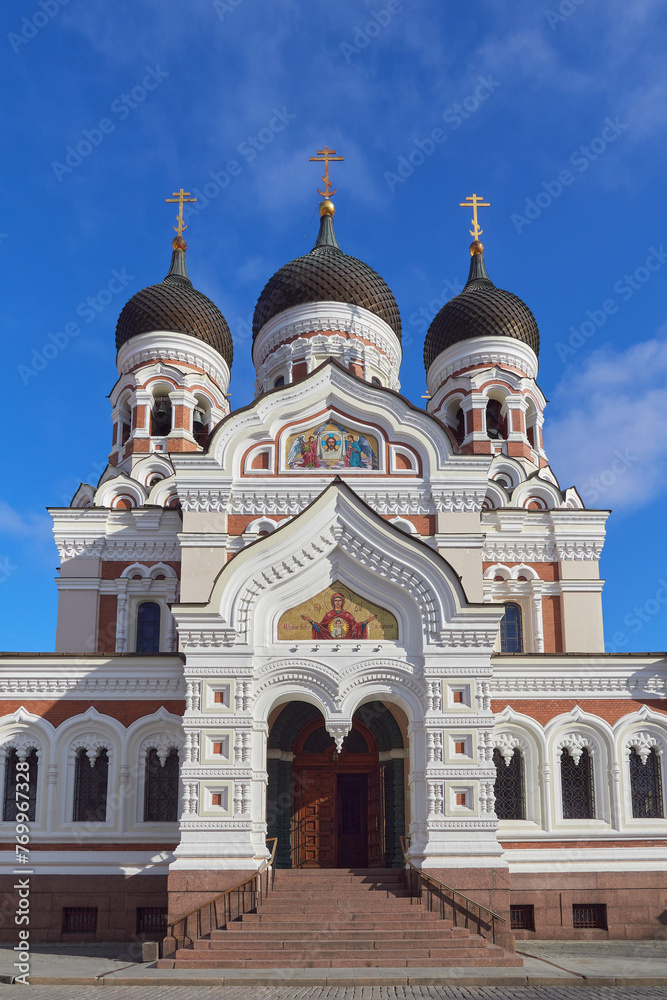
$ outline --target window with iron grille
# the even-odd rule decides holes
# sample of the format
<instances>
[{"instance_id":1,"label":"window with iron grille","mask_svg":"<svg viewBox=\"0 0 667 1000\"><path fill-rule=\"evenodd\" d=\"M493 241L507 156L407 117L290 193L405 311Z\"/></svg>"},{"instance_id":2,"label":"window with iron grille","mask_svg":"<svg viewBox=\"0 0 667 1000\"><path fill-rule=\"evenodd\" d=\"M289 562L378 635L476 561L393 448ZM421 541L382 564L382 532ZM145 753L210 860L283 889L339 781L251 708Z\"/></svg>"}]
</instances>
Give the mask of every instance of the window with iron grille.
<instances>
[{"instance_id":1,"label":"window with iron grille","mask_svg":"<svg viewBox=\"0 0 667 1000\"><path fill-rule=\"evenodd\" d=\"M524 930L535 931L534 914L534 905L510 905L510 922L512 930Z\"/></svg>"},{"instance_id":2,"label":"window with iron grille","mask_svg":"<svg viewBox=\"0 0 667 1000\"><path fill-rule=\"evenodd\" d=\"M166 935L167 927L167 907L138 907L136 913L137 918L136 923L136 933L157 934Z\"/></svg>"},{"instance_id":3,"label":"window with iron grille","mask_svg":"<svg viewBox=\"0 0 667 1000\"><path fill-rule=\"evenodd\" d=\"M76 758L73 821L80 822L86 821L101 822L106 821L108 772L108 749L102 749L92 763L83 747L78 749Z\"/></svg>"},{"instance_id":4,"label":"window with iron grille","mask_svg":"<svg viewBox=\"0 0 667 1000\"><path fill-rule=\"evenodd\" d=\"M522 610L519 604L513 602L509 602L504 605L505 611L502 619L500 623L500 634L501 652L506 653L519 653L523 652L523 639Z\"/></svg>"},{"instance_id":5,"label":"window with iron grille","mask_svg":"<svg viewBox=\"0 0 667 1000\"><path fill-rule=\"evenodd\" d=\"M585 747L577 764L567 749L563 748L561 755L561 774L563 818L568 819L595 819L594 785L592 756Z\"/></svg>"},{"instance_id":6,"label":"window with iron grille","mask_svg":"<svg viewBox=\"0 0 667 1000\"><path fill-rule=\"evenodd\" d=\"M607 909L606 904L572 904L573 926L576 929L596 928L607 930Z\"/></svg>"},{"instance_id":7,"label":"window with iron grille","mask_svg":"<svg viewBox=\"0 0 667 1000\"><path fill-rule=\"evenodd\" d=\"M497 747L493 752L493 760L496 770L496 778L494 786L495 804L495 809L498 819L509 820L522 820L526 819L525 806L525 786L524 759L519 749L515 748L508 765L500 751Z\"/></svg>"},{"instance_id":8,"label":"window with iron grille","mask_svg":"<svg viewBox=\"0 0 667 1000\"><path fill-rule=\"evenodd\" d=\"M16 749L12 747L6 752L5 767L5 779L3 803L3 821L15 822L17 812L27 812L29 822L35 822L37 782L38 778L38 758L36 750L33 748L25 759L28 764L28 770L21 769L18 773L23 775L27 779L29 786L27 808L25 800L21 798L21 808L17 808L17 783L16 778L19 759ZM26 791L22 787L21 792Z\"/></svg>"},{"instance_id":9,"label":"window with iron grille","mask_svg":"<svg viewBox=\"0 0 667 1000\"><path fill-rule=\"evenodd\" d=\"M150 748L146 754L144 797L144 822L174 822L178 820L179 793L179 764L178 751L174 748L170 749L164 764L161 763L156 748Z\"/></svg>"},{"instance_id":10,"label":"window with iron grille","mask_svg":"<svg viewBox=\"0 0 667 1000\"><path fill-rule=\"evenodd\" d=\"M92 933L96 932L97 926L97 919L98 909L91 907L65 907L62 911L62 933Z\"/></svg>"},{"instance_id":11,"label":"window with iron grille","mask_svg":"<svg viewBox=\"0 0 667 1000\"><path fill-rule=\"evenodd\" d=\"M654 746L643 762L635 747L631 747L629 763L632 805L632 815L636 818L664 818L664 809L660 759Z\"/></svg>"},{"instance_id":12,"label":"window with iron grille","mask_svg":"<svg viewBox=\"0 0 667 1000\"><path fill-rule=\"evenodd\" d=\"M160 639L160 605L154 602L144 602L139 605L137 613L137 624L136 653L159 653Z\"/></svg>"}]
</instances>

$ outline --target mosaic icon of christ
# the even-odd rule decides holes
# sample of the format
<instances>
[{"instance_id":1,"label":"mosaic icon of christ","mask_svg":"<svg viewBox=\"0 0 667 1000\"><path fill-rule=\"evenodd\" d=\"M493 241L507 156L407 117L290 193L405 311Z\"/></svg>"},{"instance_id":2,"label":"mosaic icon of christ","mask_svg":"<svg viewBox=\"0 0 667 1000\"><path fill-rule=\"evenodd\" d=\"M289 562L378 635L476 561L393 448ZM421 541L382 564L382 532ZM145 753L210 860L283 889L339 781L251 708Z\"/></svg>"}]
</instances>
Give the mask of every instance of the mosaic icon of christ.
<instances>
[{"instance_id":1,"label":"mosaic icon of christ","mask_svg":"<svg viewBox=\"0 0 667 1000\"><path fill-rule=\"evenodd\" d=\"M320 622L316 622L305 615L301 616L303 620L309 622L312 628L312 638L327 639L362 639L367 638L367 628L370 622L378 619L373 615L362 622L357 622L353 614L345 609L345 597L339 593L334 593L331 597L332 610L326 613Z\"/></svg>"}]
</instances>

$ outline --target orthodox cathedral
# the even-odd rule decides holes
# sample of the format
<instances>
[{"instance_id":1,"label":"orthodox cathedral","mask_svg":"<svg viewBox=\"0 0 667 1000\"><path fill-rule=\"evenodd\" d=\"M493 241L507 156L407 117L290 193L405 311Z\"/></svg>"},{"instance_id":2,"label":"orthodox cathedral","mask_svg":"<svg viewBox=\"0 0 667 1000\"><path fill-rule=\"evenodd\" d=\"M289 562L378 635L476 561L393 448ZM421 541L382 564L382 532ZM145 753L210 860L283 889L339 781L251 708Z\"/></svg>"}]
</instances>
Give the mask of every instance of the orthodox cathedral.
<instances>
[{"instance_id":1,"label":"orthodox cathedral","mask_svg":"<svg viewBox=\"0 0 667 1000\"><path fill-rule=\"evenodd\" d=\"M515 938L654 938L667 936L667 830L664 775L667 745L667 662L661 654L604 654L599 565L608 511L586 509L575 487L561 488L543 445L545 398L538 385L539 324L520 297L496 287L487 273L474 196L467 285L433 317L423 348L429 397L425 409L400 395L401 319L394 295L379 274L338 245L325 148L325 186L313 249L279 268L260 293L253 319L254 402L232 412L228 396L233 353L229 324L214 303L195 288L188 274L180 189L178 226L167 276L134 295L121 310L116 329L118 378L110 394L112 433L109 463L98 484L81 484L69 506L50 509L60 561L56 653L1 655L0 755L3 769L3 938L15 941L16 872L30 879L32 941L171 939L182 946L203 937L216 897L259 919L257 887L269 913L280 891L310 924L332 886L381 885L383 906L375 921L391 923L410 888L396 889L407 870L414 884L495 920L507 956ZM198 930L181 930L194 912Z\"/></svg>"}]
</instances>

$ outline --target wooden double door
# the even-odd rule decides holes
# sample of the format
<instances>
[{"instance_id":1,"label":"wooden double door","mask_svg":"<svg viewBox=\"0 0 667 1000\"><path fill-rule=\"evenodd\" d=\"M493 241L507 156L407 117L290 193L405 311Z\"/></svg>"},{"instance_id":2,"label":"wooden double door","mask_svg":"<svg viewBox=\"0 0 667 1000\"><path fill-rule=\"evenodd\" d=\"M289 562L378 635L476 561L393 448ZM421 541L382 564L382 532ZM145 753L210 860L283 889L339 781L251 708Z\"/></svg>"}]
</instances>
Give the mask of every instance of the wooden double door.
<instances>
[{"instance_id":1,"label":"wooden double door","mask_svg":"<svg viewBox=\"0 0 667 1000\"><path fill-rule=\"evenodd\" d=\"M364 868L381 866L383 862L382 816L383 812L379 763L377 757L377 750L371 737L368 754L342 751L339 755L328 746L323 754L297 753L294 762L294 807L292 827L292 858L294 867ZM359 741L352 744L354 749L359 749Z\"/></svg>"}]
</instances>

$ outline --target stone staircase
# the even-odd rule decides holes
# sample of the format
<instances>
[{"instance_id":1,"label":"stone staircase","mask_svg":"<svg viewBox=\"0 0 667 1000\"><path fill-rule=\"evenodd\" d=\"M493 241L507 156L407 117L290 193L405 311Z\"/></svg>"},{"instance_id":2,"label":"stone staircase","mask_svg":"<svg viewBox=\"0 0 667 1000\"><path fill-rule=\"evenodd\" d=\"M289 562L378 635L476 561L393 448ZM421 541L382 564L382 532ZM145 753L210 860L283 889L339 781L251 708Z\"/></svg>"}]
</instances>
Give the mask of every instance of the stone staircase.
<instances>
[{"instance_id":1,"label":"stone staircase","mask_svg":"<svg viewBox=\"0 0 667 1000\"><path fill-rule=\"evenodd\" d=\"M365 968L522 966L522 959L485 940L472 929L457 927L428 910L405 887L400 869L341 870L335 869L276 870L274 888L258 912L246 914L222 928L158 961L158 968L183 969Z\"/></svg>"}]
</instances>

